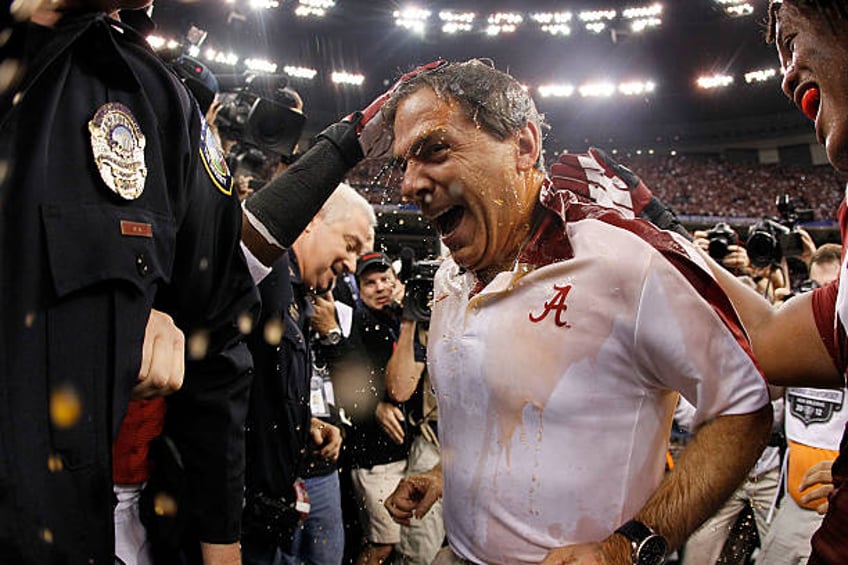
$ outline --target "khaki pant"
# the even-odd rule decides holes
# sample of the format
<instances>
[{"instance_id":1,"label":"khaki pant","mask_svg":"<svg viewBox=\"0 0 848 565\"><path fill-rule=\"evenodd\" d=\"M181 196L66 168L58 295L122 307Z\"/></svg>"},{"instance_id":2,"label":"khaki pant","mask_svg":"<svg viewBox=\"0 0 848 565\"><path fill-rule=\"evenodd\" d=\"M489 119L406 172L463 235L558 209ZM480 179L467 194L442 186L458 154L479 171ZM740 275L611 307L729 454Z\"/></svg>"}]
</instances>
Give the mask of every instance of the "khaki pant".
<instances>
[{"instance_id":1,"label":"khaki pant","mask_svg":"<svg viewBox=\"0 0 848 565\"><path fill-rule=\"evenodd\" d=\"M410 526L401 526L400 542L396 549L400 555L399 562L405 565L429 565L441 548L444 540L445 534L442 512L442 502L440 498L431 508L428 513L419 519L413 518ZM420 435L413 440L408 458L407 475L419 474L430 470L440 462L440 454L437 446Z\"/></svg>"}]
</instances>

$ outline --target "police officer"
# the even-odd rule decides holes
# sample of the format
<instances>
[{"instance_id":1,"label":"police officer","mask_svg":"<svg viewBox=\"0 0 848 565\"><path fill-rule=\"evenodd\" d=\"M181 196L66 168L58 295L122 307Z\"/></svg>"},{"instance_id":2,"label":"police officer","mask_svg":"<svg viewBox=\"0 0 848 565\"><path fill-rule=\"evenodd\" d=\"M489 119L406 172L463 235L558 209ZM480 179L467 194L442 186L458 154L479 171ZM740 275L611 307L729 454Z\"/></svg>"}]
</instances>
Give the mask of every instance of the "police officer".
<instances>
[{"instance_id":1,"label":"police officer","mask_svg":"<svg viewBox=\"0 0 848 565\"><path fill-rule=\"evenodd\" d=\"M24 71L15 87L0 93L0 159L6 170L0 205L2 212L0 386L0 561L13 563L113 563L111 446L139 372L145 324L153 306L170 314L187 335L190 353L183 389L170 398L166 429L181 453L186 475L186 508L209 557L221 548L237 548L244 458L243 432L251 363L238 324L256 313L257 296L239 247L240 211L224 161L189 94L138 34L106 15L114 9L146 6L150 1L77 1L53 2L16 27L2 54L5 61L19 60Z\"/></svg>"}]
</instances>

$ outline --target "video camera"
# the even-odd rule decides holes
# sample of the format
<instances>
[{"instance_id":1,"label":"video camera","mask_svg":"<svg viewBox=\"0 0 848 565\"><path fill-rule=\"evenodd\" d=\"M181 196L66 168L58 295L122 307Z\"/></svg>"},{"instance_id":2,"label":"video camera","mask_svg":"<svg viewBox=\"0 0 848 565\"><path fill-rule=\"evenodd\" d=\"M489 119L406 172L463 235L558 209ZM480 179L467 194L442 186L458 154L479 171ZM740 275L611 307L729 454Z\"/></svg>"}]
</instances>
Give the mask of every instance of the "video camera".
<instances>
[{"instance_id":1,"label":"video camera","mask_svg":"<svg viewBox=\"0 0 848 565\"><path fill-rule=\"evenodd\" d=\"M401 262L401 269L398 277L405 286L404 305L404 312L407 317L421 323L429 323L434 290L434 277L442 261L438 259L428 259L415 261L414 251L410 248L406 247L401 250L400 256Z\"/></svg>"},{"instance_id":2,"label":"video camera","mask_svg":"<svg viewBox=\"0 0 848 565\"><path fill-rule=\"evenodd\" d=\"M779 263L783 257L797 257L803 253L803 241L797 227L797 223L813 220L813 210L799 207L804 201L783 195L776 197L776 206L781 218L765 217L750 228L747 243L747 252L752 265L760 268Z\"/></svg>"},{"instance_id":3,"label":"video camera","mask_svg":"<svg viewBox=\"0 0 848 565\"><path fill-rule=\"evenodd\" d=\"M711 229L706 232L706 237L709 242L708 247L709 255L717 261L721 261L729 252L729 246L738 244L739 238L737 233L728 223L720 222Z\"/></svg>"},{"instance_id":4,"label":"video camera","mask_svg":"<svg viewBox=\"0 0 848 565\"><path fill-rule=\"evenodd\" d=\"M248 75L240 77L218 77L223 89L218 96L221 107L217 116L217 126L222 137L237 142L229 163L232 172L244 175L248 174L261 178L265 178L265 165L270 161L290 160L305 125L306 116L296 108L301 104L295 92L287 88L287 79L281 75Z\"/></svg>"}]
</instances>

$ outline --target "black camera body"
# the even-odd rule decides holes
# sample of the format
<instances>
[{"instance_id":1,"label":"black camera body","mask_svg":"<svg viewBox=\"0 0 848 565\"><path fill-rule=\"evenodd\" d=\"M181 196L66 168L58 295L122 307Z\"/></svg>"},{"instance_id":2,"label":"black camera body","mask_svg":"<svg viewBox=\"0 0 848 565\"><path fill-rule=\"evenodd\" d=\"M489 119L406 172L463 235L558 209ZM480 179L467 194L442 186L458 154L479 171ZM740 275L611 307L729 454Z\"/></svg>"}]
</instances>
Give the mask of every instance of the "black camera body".
<instances>
[{"instance_id":1,"label":"black camera body","mask_svg":"<svg viewBox=\"0 0 848 565\"><path fill-rule=\"evenodd\" d=\"M299 102L292 91L286 89L287 79L281 75L248 75L242 79L242 83L229 91L219 93L218 100L222 104L217 116L217 126L222 136L237 143L231 169L247 175L249 171L239 170L238 166L243 159L243 154L253 150L254 155L248 156L248 161L252 163L249 173L255 174L263 169L262 163L257 164L259 151L265 155L265 159L290 159L300 138L307 117L296 108Z\"/></svg>"},{"instance_id":2,"label":"black camera body","mask_svg":"<svg viewBox=\"0 0 848 565\"><path fill-rule=\"evenodd\" d=\"M403 302L404 316L420 323L429 323L434 292L434 278L437 271L442 262L441 259L427 259L415 261L413 249L405 248L401 251L401 270L398 277L405 286L405 292Z\"/></svg>"},{"instance_id":3,"label":"black camera body","mask_svg":"<svg viewBox=\"0 0 848 565\"><path fill-rule=\"evenodd\" d=\"M750 228L747 243L747 252L752 265L760 268L779 263L783 257L796 257L801 255L804 249L801 235L797 228L797 222L809 221L813 220L813 211L809 209L799 208L800 200L782 195L777 197L776 206L781 218L765 217Z\"/></svg>"},{"instance_id":4,"label":"black camera body","mask_svg":"<svg viewBox=\"0 0 848 565\"><path fill-rule=\"evenodd\" d=\"M709 242L708 246L709 254L715 260L720 261L728 254L730 245L736 245L739 239L736 231L728 223L720 222L711 229L706 232L706 237Z\"/></svg>"}]
</instances>

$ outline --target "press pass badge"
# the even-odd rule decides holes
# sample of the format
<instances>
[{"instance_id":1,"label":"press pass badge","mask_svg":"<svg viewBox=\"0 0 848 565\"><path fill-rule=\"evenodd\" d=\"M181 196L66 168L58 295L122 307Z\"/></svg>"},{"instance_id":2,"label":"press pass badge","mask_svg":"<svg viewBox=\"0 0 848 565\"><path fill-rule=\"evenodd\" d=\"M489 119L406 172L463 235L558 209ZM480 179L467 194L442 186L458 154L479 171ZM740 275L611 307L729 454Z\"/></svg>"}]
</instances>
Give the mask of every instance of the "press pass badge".
<instances>
[{"instance_id":1,"label":"press pass badge","mask_svg":"<svg viewBox=\"0 0 848 565\"><path fill-rule=\"evenodd\" d=\"M146 140L137 121L128 108L120 102L110 102L100 107L88 124L94 161L102 179L111 190L126 200L133 200L138 198L144 190L147 173L144 151L146 144Z\"/></svg>"}]
</instances>

